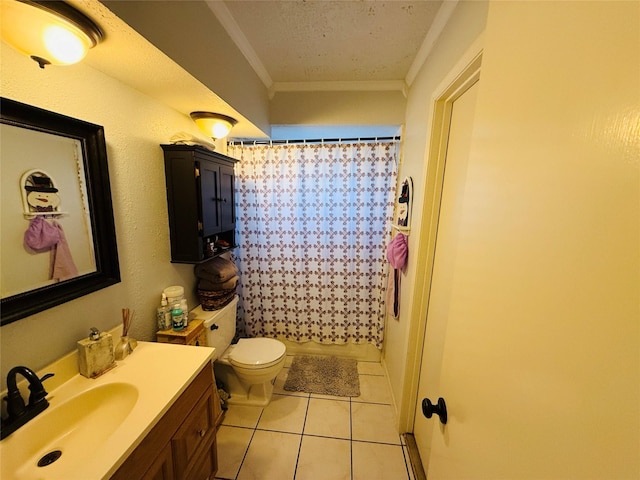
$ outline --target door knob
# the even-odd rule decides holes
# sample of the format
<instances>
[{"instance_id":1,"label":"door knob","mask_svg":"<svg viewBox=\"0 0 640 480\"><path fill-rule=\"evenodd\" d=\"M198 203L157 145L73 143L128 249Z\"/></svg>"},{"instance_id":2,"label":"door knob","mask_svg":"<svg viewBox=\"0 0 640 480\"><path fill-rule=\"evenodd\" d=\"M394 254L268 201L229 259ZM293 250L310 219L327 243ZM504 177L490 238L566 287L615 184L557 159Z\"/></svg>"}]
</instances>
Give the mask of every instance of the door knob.
<instances>
[{"instance_id":1,"label":"door knob","mask_svg":"<svg viewBox=\"0 0 640 480\"><path fill-rule=\"evenodd\" d=\"M445 400L441 396L435 406L428 398L423 399L422 404L422 409L423 413L426 418L431 418L433 414L439 415L441 424L447 424L447 412Z\"/></svg>"}]
</instances>

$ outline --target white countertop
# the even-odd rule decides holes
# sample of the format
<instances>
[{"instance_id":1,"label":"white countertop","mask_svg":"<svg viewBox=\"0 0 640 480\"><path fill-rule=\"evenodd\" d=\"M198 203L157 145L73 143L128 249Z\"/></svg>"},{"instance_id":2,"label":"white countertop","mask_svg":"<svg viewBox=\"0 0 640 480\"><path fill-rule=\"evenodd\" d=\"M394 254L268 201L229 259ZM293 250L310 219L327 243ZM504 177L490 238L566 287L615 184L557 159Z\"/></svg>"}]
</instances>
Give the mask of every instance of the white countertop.
<instances>
[{"instance_id":1,"label":"white countertop","mask_svg":"<svg viewBox=\"0 0 640 480\"><path fill-rule=\"evenodd\" d=\"M116 367L95 379L89 379L77 374L49 391L48 399L51 406L37 417L0 442L0 477L4 480L29 478L29 480L42 479L72 480L107 479L115 472L184 391L205 365L211 362L214 352L214 348L176 345L163 343L139 342L133 353L123 360L118 362ZM29 427L31 422L37 422L40 417L55 414L56 408L78 395L91 389L112 383L134 385L138 391L138 397L126 418L104 442L94 450L87 444L83 454L76 452L64 452L60 460L44 468L39 468L29 462L25 463L17 453L33 440L29 434L38 430ZM53 445L47 445L42 454L47 453ZM44 387L52 387L47 382Z\"/></svg>"}]
</instances>

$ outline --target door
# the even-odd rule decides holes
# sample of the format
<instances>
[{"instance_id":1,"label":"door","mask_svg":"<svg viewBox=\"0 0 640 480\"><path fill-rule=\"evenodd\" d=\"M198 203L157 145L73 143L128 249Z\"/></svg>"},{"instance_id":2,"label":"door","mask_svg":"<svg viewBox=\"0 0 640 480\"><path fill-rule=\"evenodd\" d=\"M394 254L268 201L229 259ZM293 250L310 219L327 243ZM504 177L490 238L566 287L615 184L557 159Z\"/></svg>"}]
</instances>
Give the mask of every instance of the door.
<instances>
[{"instance_id":1,"label":"door","mask_svg":"<svg viewBox=\"0 0 640 480\"><path fill-rule=\"evenodd\" d=\"M219 194L220 177L219 166L207 160L200 160L200 169L202 221L202 236L207 237L220 232L221 228L220 217Z\"/></svg>"},{"instance_id":2,"label":"door","mask_svg":"<svg viewBox=\"0 0 640 480\"><path fill-rule=\"evenodd\" d=\"M640 479L640 297L640 195L638 141L640 3L636 2L490 2L488 24L483 39L484 57L470 153L458 183L451 178L455 162L447 158L442 206L428 311L425 355L419 400L445 398L448 408L448 423L443 427L435 416L426 422L417 411L416 429L430 480L453 479ZM446 264L445 276L434 272ZM425 437L428 422L432 436Z\"/></svg>"},{"instance_id":3,"label":"door","mask_svg":"<svg viewBox=\"0 0 640 480\"><path fill-rule=\"evenodd\" d=\"M456 258L465 189L466 174L477 93L479 81L473 80L447 104L448 114L442 118L450 118L449 129L442 137L448 139L445 160L444 176L432 279L431 293L427 318L426 336L429 340L423 347L421 371L415 417L414 433L425 471L429 471L429 461L433 450L440 456L444 439L442 429L437 417L432 417L429 421L422 413L421 403L423 398L430 397L434 404L442 393L440 378L441 363L449 319L454 306L451 301L456 279ZM454 399L447 394L448 408L455 413L458 406ZM454 414L449 421L455 423L460 419Z\"/></svg>"},{"instance_id":4,"label":"door","mask_svg":"<svg viewBox=\"0 0 640 480\"><path fill-rule=\"evenodd\" d=\"M220 165L219 170L219 204L221 231L235 230L235 216L234 193L235 179L233 166Z\"/></svg>"}]
</instances>

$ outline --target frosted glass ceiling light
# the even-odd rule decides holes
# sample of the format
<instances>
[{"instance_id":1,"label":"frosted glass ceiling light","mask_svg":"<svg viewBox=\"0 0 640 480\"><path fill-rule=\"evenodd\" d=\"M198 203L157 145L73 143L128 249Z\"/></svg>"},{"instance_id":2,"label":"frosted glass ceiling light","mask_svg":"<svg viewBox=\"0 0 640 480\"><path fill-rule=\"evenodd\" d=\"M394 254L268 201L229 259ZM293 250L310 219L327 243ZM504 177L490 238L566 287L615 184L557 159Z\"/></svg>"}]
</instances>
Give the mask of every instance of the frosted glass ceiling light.
<instances>
[{"instance_id":1,"label":"frosted glass ceiling light","mask_svg":"<svg viewBox=\"0 0 640 480\"><path fill-rule=\"evenodd\" d=\"M47 64L64 65L76 63L83 59L90 48L98 44L104 37L103 33L97 25L90 19L70 5L62 1L3 0L0 2L2 20L1 33L4 40L18 50L36 61L42 69Z\"/></svg>"},{"instance_id":2,"label":"frosted glass ceiling light","mask_svg":"<svg viewBox=\"0 0 640 480\"><path fill-rule=\"evenodd\" d=\"M192 112L190 115L200 129L203 132L214 139L220 139L226 137L229 133L231 129L238 122L234 118L221 114L209 112L198 111L196 112Z\"/></svg>"}]
</instances>

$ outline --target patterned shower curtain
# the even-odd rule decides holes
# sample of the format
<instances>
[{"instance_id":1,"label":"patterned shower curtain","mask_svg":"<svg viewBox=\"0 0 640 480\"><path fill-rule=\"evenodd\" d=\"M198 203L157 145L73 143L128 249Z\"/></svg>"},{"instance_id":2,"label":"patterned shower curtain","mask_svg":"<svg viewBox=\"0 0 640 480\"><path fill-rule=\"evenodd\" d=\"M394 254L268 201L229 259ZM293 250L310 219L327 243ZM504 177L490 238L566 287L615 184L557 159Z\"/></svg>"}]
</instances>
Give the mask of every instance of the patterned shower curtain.
<instances>
[{"instance_id":1,"label":"patterned shower curtain","mask_svg":"<svg viewBox=\"0 0 640 480\"><path fill-rule=\"evenodd\" d=\"M241 272L241 317L246 335L278 338L299 342L312 341L331 344L370 343L381 349L384 329L386 275L385 246L390 237L389 225L392 220L397 170L397 142L343 142L329 144L229 145L229 154L240 160L236 167L237 241L236 259Z\"/></svg>"}]
</instances>

